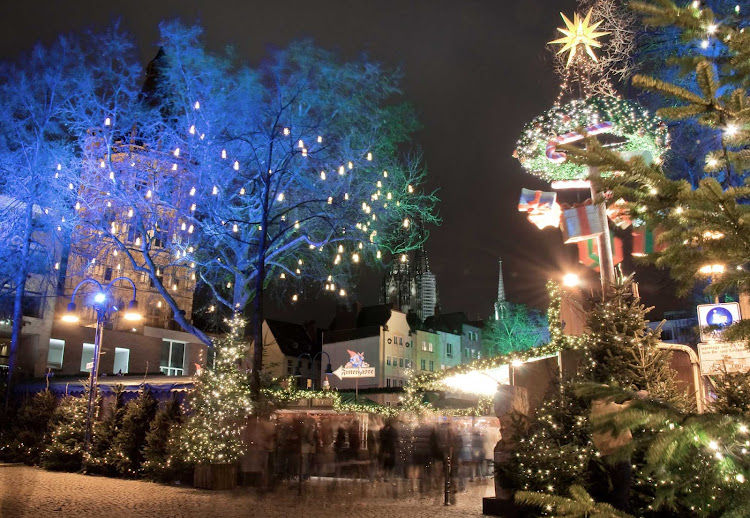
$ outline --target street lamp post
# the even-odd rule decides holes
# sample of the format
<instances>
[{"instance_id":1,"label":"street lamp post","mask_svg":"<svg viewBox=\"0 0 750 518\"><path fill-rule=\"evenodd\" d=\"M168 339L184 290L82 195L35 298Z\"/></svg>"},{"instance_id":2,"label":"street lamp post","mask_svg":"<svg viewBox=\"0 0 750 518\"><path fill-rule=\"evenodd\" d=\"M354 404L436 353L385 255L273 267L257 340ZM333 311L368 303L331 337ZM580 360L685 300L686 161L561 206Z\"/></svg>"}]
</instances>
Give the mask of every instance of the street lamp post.
<instances>
[{"instance_id":1,"label":"street lamp post","mask_svg":"<svg viewBox=\"0 0 750 518\"><path fill-rule=\"evenodd\" d=\"M95 331L94 350L90 374L84 442L83 468L85 471L86 455L90 449L92 437L92 430L94 410L98 379L99 362L104 324L108 321L112 313L121 310L117 306L108 302L111 289L114 283L118 281L127 281L132 286L133 296L124 315L125 319L132 321L140 320L141 316L138 312L138 304L136 298L136 285L129 277L117 277L104 286L96 280L88 278L81 281L75 288L65 314L62 318L65 322L77 322L79 319L76 313L76 305L74 301L79 289L85 284L93 284L98 288L98 292L93 297L94 302L93 307L96 312L97 318Z\"/></svg>"},{"instance_id":2,"label":"street lamp post","mask_svg":"<svg viewBox=\"0 0 750 518\"><path fill-rule=\"evenodd\" d=\"M301 368L302 364L300 359L306 356L311 359L312 367L314 369L315 365L315 361L320 355L325 354L328 359L328 363L325 372L326 375L331 375L333 373L330 356L325 351L321 351L312 356L308 353L300 354L297 358L298 363L296 369L294 373L294 377L297 378L301 377ZM315 389L314 380L315 376L313 369L312 375L312 388ZM322 387L322 379L321 381L321 389Z\"/></svg>"}]
</instances>

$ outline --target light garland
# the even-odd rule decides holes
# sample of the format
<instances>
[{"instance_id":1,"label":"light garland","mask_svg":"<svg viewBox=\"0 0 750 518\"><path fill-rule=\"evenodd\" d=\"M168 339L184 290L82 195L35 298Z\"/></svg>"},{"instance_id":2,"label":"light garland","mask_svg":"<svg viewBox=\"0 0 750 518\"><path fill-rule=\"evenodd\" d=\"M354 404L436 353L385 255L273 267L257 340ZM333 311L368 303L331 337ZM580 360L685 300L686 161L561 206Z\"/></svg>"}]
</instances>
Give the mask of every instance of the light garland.
<instances>
[{"instance_id":1,"label":"light garland","mask_svg":"<svg viewBox=\"0 0 750 518\"><path fill-rule=\"evenodd\" d=\"M557 106L537 117L525 126L513 155L527 171L548 181L563 180L579 180L587 178L588 174L587 166L567 161L560 163L554 163L548 159L546 152L547 144L558 136L607 121L614 124L608 133L626 140L617 147L622 151L649 152L653 158L660 157L667 148L668 140L667 127L659 117L649 114L648 110L629 100L606 96L595 96L584 100L575 100L561 106Z\"/></svg>"}]
</instances>

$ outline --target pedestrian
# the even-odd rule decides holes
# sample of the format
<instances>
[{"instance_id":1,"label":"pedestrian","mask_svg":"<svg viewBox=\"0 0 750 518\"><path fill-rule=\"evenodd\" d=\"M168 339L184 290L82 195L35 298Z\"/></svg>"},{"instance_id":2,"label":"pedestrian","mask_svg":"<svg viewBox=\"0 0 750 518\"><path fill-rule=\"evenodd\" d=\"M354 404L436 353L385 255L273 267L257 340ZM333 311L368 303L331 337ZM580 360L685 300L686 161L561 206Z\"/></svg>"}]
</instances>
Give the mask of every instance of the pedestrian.
<instances>
[{"instance_id":1,"label":"pedestrian","mask_svg":"<svg viewBox=\"0 0 750 518\"><path fill-rule=\"evenodd\" d=\"M380 458L385 480L389 480L393 475L396 459L398 438L398 434L391 418L389 418L379 432L378 436L380 445Z\"/></svg>"}]
</instances>

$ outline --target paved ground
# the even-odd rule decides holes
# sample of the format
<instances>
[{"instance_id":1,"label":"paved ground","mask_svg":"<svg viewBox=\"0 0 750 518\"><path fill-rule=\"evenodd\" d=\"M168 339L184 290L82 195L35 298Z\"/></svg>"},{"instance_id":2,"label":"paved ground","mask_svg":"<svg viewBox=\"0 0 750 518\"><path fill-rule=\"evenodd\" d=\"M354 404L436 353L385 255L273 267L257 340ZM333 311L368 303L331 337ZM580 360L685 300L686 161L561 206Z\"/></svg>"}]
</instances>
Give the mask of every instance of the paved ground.
<instances>
[{"instance_id":1,"label":"paved ground","mask_svg":"<svg viewBox=\"0 0 750 518\"><path fill-rule=\"evenodd\" d=\"M227 518L252 517L275 518L349 518L383 517L434 518L481 517L482 496L492 496L493 486L487 482L467 483L468 490L457 495L456 505L448 507L442 506L442 494L438 492L422 495L408 487L405 480L396 485L385 482L349 482L333 484L313 480L305 483L302 496L297 497L297 490L284 487L264 496L259 495L252 489L217 492L167 486L151 483L65 473L55 473L25 466L0 464L0 518L77 517L81 516L115 518L190 518L194 517Z\"/></svg>"}]
</instances>

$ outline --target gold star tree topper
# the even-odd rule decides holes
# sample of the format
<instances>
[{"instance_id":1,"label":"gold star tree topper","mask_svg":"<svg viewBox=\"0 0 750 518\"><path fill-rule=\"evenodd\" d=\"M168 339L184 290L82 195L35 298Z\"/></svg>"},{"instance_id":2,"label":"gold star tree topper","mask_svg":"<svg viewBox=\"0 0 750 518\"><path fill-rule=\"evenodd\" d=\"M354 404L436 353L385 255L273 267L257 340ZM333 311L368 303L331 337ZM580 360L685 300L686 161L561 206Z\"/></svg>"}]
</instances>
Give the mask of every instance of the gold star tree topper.
<instances>
[{"instance_id":1,"label":"gold star tree topper","mask_svg":"<svg viewBox=\"0 0 750 518\"><path fill-rule=\"evenodd\" d=\"M603 19L591 25L590 20L592 12L591 8L584 19L575 12L573 23L562 13L560 13L568 29L562 28L557 29L566 36L562 38L548 42L550 43L563 45L558 54L569 51L568 59L566 64L566 68L570 65L574 57L579 46L583 46L588 54L594 61L598 61L593 51L592 47L601 47L601 43L597 42L597 38L610 34L610 32L596 31Z\"/></svg>"}]
</instances>

